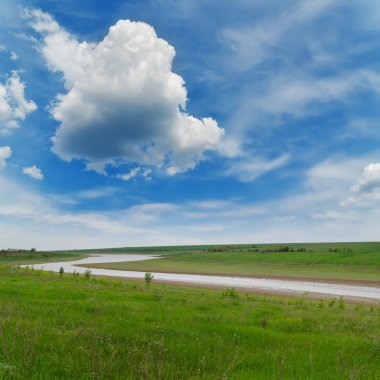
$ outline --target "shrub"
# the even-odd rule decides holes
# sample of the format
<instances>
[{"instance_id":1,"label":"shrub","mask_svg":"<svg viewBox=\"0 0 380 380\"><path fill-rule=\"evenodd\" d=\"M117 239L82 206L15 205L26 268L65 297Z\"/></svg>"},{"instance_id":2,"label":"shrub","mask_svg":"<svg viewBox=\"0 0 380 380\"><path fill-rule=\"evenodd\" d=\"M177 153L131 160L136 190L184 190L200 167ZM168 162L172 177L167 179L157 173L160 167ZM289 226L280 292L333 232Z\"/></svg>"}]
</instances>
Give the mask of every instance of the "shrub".
<instances>
[{"instance_id":1,"label":"shrub","mask_svg":"<svg viewBox=\"0 0 380 380\"><path fill-rule=\"evenodd\" d=\"M60 267L59 271L60 277L62 277L64 273L64 268L62 267Z\"/></svg>"},{"instance_id":2,"label":"shrub","mask_svg":"<svg viewBox=\"0 0 380 380\"><path fill-rule=\"evenodd\" d=\"M85 279L89 280L91 276L91 270L89 269L87 269L84 274Z\"/></svg>"},{"instance_id":3,"label":"shrub","mask_svg":"<svg viewBox=\"0 0 380 380\"><path fill-rule=\"evenodd\" d=\"M152 281L154 277L154 275L150 272L146 272L144 277L146 284L147 287L149 287L149 286Z\"/></svg>"}]
</instances>

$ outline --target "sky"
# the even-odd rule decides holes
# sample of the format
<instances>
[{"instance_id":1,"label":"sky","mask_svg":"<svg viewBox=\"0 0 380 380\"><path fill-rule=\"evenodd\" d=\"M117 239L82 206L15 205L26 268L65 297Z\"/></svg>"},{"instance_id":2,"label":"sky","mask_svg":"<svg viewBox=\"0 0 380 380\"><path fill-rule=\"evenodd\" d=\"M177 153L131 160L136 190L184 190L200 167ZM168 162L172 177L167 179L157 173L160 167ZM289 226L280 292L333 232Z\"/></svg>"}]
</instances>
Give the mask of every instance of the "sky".
<instances>
[{"instance_id":1,"label":"sky","mask_svg":"<svg viewBox=\"0 0 380 380\"><path fill-rule=\"evenodd\" d=\"M108 0L2 0L0 4L0 248L74 249L78 248L197 244L314 242L323 241L378 241L380 236L380 3L374 0L274 0L269 2L261 0Z\"/></svg>"}]
</instances>

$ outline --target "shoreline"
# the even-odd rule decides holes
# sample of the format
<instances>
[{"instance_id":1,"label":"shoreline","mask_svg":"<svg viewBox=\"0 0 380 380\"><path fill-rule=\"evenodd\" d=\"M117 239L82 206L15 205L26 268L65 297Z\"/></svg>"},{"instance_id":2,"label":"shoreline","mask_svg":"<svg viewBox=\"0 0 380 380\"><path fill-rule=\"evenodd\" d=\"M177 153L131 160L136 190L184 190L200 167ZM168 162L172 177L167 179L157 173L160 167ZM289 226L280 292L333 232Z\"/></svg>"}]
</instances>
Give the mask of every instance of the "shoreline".
<instances>
[{"instance_id":1,"label":"shoreline","mask_svg":"<svg viewBox=\"0 0 380 380\"><path fill-rule=\"evenodd\" d=\"M373 287L380 288L380 281L374 280L364 280L342 279L329 278L307 277L272 275L264 275L232 274L221 272L212 272L214 273L206 272L178 271L174 271L162 270L160 268L159 273L174 274L195 275L206 276L242 278L257 279L279 280L288 281L311 282L342 285L363 286ZM93 266L84 264L74 265L78 267L93 269L101 269L106 270L119 271L123 269L116 269L106 268L98 266ZM156 272L153 270L148 270L137 270L143 272ZM126 269L122 271L138 271L135 269Z\"/></svg>"}]
</instances>

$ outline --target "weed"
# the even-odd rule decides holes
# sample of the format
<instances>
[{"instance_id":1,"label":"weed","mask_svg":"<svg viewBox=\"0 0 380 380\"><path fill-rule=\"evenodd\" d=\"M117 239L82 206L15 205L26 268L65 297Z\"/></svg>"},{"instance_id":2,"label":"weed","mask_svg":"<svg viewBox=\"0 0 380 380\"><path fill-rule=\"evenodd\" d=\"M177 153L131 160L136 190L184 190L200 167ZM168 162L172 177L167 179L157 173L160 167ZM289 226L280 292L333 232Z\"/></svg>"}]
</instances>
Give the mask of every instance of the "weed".
<instances>
[{"instance_id":1,"label":"weed","mask_svg":"<svg viewBox=\"0 0 380 380\"><path fill-rule=\"evenodd\" d=\"M333 299L329 301L328 304L329 307L334 307L335 303L336 303L336 299Z\"/></svg>"},{"instance_id":2,"label":"weed","mask_svg":"<svg viewBox=\"0 0 380 380\"><path fill-rule=\"evenodd\" d=\"M222 293L222 298L226 298L237 299L240 297L234 288L229 288Z\"/></svg>"},{"instance_id":3,"label":"weed","mask_svg":"<svg viewBox=\"0 0 380 380\"><path fill-rule=\"evenodd\" d=\"M92 273L90 269L88 269L84 272L84 276L86 280L89 280L91 277L91 273Z\"/></svg>"},{"instance_id":4,"label":"weed","mask_svg":"<svg viewBox=\"0 0 380 380\"><path fill-rule=\"evenodd\" d=\"M260 323L261 327L265 329L266 328L268 327L268 322L267 318L263 318Z\"/></svg>"}]
</instances>

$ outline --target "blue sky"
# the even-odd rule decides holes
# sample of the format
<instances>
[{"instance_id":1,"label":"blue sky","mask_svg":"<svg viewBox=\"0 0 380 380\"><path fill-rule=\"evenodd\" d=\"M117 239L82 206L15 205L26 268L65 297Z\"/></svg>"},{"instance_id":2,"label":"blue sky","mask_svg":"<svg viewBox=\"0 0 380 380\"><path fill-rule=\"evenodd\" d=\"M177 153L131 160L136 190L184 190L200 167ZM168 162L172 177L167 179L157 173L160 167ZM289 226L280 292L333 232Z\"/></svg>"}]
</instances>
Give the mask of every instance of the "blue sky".
<instances>
[{"instance_id":1,"label":"blue sky","mask_svg":"<svg viewBox=\"0 0 380 380\"><path fill-rule=\"evenodd\" d=\"M216 1L178 0L119 1L27 0L19 1L3 0L0 5L0 246L45 249L146 245L321 241L379 241L380 209L380 7L377 1L291 0L266 2L259 0Z\"/></svg>"}]
</instances>

